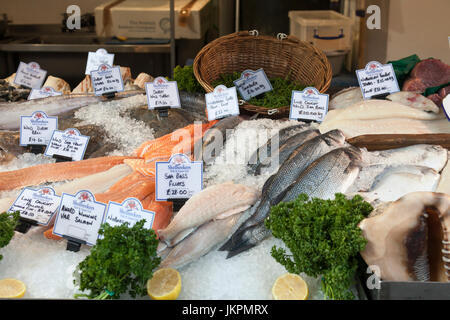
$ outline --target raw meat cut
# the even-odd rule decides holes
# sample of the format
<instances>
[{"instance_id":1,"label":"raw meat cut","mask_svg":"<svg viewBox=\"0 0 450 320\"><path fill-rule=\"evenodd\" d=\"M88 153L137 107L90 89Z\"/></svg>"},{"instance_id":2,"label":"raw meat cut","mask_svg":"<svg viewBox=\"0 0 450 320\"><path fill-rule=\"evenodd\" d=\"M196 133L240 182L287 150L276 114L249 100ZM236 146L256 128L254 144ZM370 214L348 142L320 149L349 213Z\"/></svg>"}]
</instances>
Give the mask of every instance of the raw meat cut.
<instances>
[{"instance_id":1,"label":"raw meat cut","mask_svg":"<svg viewBox=\"0 0 450 320\"><path fill-rule=\"evenodd\" d=\"M431 58L422 61L417 64L411 72L409 80L406 80L403 86L403 91L415 91L424 92L426 88L437 86L450 82L450 66L444 63L440 60Z\"/></svg>"}]
</instances>

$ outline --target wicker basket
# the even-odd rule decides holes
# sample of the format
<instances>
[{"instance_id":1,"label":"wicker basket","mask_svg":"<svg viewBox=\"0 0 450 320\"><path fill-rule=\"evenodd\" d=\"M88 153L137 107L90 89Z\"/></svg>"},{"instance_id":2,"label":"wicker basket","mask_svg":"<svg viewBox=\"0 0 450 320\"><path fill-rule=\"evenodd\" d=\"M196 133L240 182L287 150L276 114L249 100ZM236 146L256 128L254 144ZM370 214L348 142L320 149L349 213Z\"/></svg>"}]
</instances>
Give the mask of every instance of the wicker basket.
<instances>
[{"instance_id":1,"label":"wicker basket","mask_svg":"<svg viewBox=\"0 0 450 320\"><path fill-rule=\"evenodd\" d=\"M332 74L332 68L325 54L319 49L292 36L280 35L276 38L269 36L258 36L257 32L243 31L221 37L206 45L196 56L193 67L195 76L197 80L207 92L212 92L215 88L210 84L222 74L227 74L235 72L242 72L247 69L257 70L262 67L269 78L282 77L300 85L313 86L323 94L330 85ZM289 113L290 105L274 109L242 103L241 108L250 112L268 115L275 118L287 116Z\"/></svg>"}]
</instances>

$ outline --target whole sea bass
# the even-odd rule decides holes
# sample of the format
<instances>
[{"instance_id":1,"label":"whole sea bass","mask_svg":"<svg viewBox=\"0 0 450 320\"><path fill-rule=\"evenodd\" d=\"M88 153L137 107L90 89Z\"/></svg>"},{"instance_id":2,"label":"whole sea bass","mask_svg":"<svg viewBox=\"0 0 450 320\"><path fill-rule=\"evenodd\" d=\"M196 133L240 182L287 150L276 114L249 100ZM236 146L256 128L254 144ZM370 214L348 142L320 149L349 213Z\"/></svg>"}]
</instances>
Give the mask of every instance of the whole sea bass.
<instances>
[{"instance_id":1,"label":"whole sea bass","mask_svg":"<svg viewBox=\"0 0 450 320\"><path fill-rule=\"evenodd\" d=\"M287 202L295 200L302 192L309 196L324 199L328 199L333 198L335 193L344 193L356 178L362 165L362 155L358 148L351 147L346 147L333 150L316 160L305 170L281 193L276 197L268 207L269 212L271 206L283 202ZM270 231L266 229L263 218L255 224L239 230L232 237L221 249L229 251L227 258L229 258L253 247L270 235Z\"/></svg>"},{"instance_id":2,"label":"whole sea bass","mask_svg":"<svg viewBox=\"0 0 450 320\"><path fill-rule=\"evenodd\" d=\"M55 96L22 102L6 103L0 104L0 114L2 115L0 118L0 130L18 130L20 126L20 117L30 115L36 111L43 111L49 116L55 116L92 104L98 103L104 101L108 101L105 97L92 94L72 94L68 95ZM115 99L119 99L145 93L143 90L136 90L132 91L126 91L119 93L117 93Z\"/></svg>"}]
</instances>

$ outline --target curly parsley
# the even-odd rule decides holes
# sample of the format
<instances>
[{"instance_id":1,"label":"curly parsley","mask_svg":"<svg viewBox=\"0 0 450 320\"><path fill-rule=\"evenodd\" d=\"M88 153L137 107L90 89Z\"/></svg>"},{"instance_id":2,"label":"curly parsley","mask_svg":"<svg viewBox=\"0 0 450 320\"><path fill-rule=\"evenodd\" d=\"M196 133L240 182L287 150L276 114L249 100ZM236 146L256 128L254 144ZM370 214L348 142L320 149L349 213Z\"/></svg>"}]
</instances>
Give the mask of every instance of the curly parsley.
<instances>
[{"instance_id":1,"label":"curly parsley","mask_svg":"<svg viewBox=\"0 0 450 320\"><path fill-rule=\"evenodd\" d=\"M358 226L359 222L367 216L373 209L371 205L363 200L359 195L349 200L342 194L337 193L334 200L325 200L314 198L310 200L306 194L302 194L295 200L291 202L281 203L271 208L270 216L265 222L266 226L271 230L273 235L283 241L293 255L288 255L283 248L272 247L271 253L275 260L284 266L288 272L299 274L303 272L310 276L317 277L322 275L322 289L327 297L333 299L354 299L354 295L350 290L358 264L357 258L360 251L364 249L367 242Z\"/></svg>"},{"instance_id":2,"label":"curly parsley","mask_svg":"<svg viewBox=\"0 0 450 320\"><path fill-rule=\"evenodd\" d=\"M153 270L159 266L161 260L156 251L158 243L155 232L144 228L145 220L141 220L132 227L128 227L128 223L113 227L108 224L103 224L99 231L103 238L97 240L96 244L92 248L90 254L77 266L80 273L79 279L74 280L74 283L79 285L81 291L90 290L90 294L78 294L74 297L84 296L93 299L118 299L120 295L127 292L134 298L137 296L143 296L147 293L146 288L147 280L151 278L153 274Z\"/></svg>"},{"instance_id":3,"label":"curly parsley","mask_svg":"<svg viewBox=\"0 0 450 320\"><path fill-rule=\"evenodd\" d=\"M0 248L7 246L11 240L14 235L14 231L17 224L20 216L20 211L15 211L17 212L9 213L11 212L6 212L0 213ZM0 259L1 261L3 257L0 253Z\"/></svg>"}]
</instances>

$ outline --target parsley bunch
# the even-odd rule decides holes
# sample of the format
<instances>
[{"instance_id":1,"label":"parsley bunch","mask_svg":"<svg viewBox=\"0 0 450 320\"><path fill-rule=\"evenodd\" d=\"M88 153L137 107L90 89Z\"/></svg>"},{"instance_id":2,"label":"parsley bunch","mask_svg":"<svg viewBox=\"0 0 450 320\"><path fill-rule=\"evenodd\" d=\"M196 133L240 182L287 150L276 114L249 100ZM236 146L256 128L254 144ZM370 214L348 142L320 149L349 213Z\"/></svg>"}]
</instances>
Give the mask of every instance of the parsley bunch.
<instances>
[{"instance_id":1,"label":"parsley bunch","mask_svg":"<svg viewBox=\"0 0 450 320\"><path fill-rule=\"evenodd\" d=\"M20 211L15 211L17 212L10 213L8 212L0 213L0 248L7 246L11 240L14 235L14 231L17 224L20 216ZM3 257L0 253L0 259L1 261Z\"/></svg>"},{"instance_id":2,"label":"parsley bunch","mask_svg":"<svg viewBox=\"0 0 450 320\"><path fill-rule=\"evenodd\" d=\"M179 90L186 91L192 93L197 93L195 92L203 93L205 92L203 88L197 80L194 75L192 66L186 66L182 67L178 65L174 68L173 73L173 81L177 81L177 85Z\"/></svg>"},{"instance_id":3,"label":"parsley bunch","mask_svg":"<svg viewBox=\"0 0 450 320\"><path fill-rule=\"evenodd\" d=\"M144 228L145 220L141 220L132 227L128 227L128 223L113 227L108 224L103 224L98 233L104 237L99 239L92 248L90 254L77 266L80 273L79 279L74 280L74 283L79 285L81 291L90 290L90 294L78 294L74 297L86 296L84 297L99 299L118 299L120 295L127 292L134 298L137 296L143 296L147 293L146 288L146 284L153 274L153 270L159 266L161 260L156 251L158 243L155 232Z\"/></svg>"},{"instance_id":4,"label":"parsley bunch","mask_svg":"<svg viewBox=\"0 0 450 320\"><path fill-rule=\"evenodd\" d=\"M284 266L288 272L299 274L304 271L308 276L317 277L322 275L322 289L327 297L333 299L354 299L353 294L350 290L358 264L358 253L365 248L367 242L358 226L359 222L367 216L373 209L371 205L363 200L359 195L350 200L346 199L343 194L336 194L334 200L325 200L314 198L310 200L306 194L301 194L297 199L291 202L281 203L271 208L270 216L265 222L266 226L271 230L273 235L283 241L293 255L288 255L283 248L272 247L271 253L275 260Z\"/></svg>"}]
</instances>

